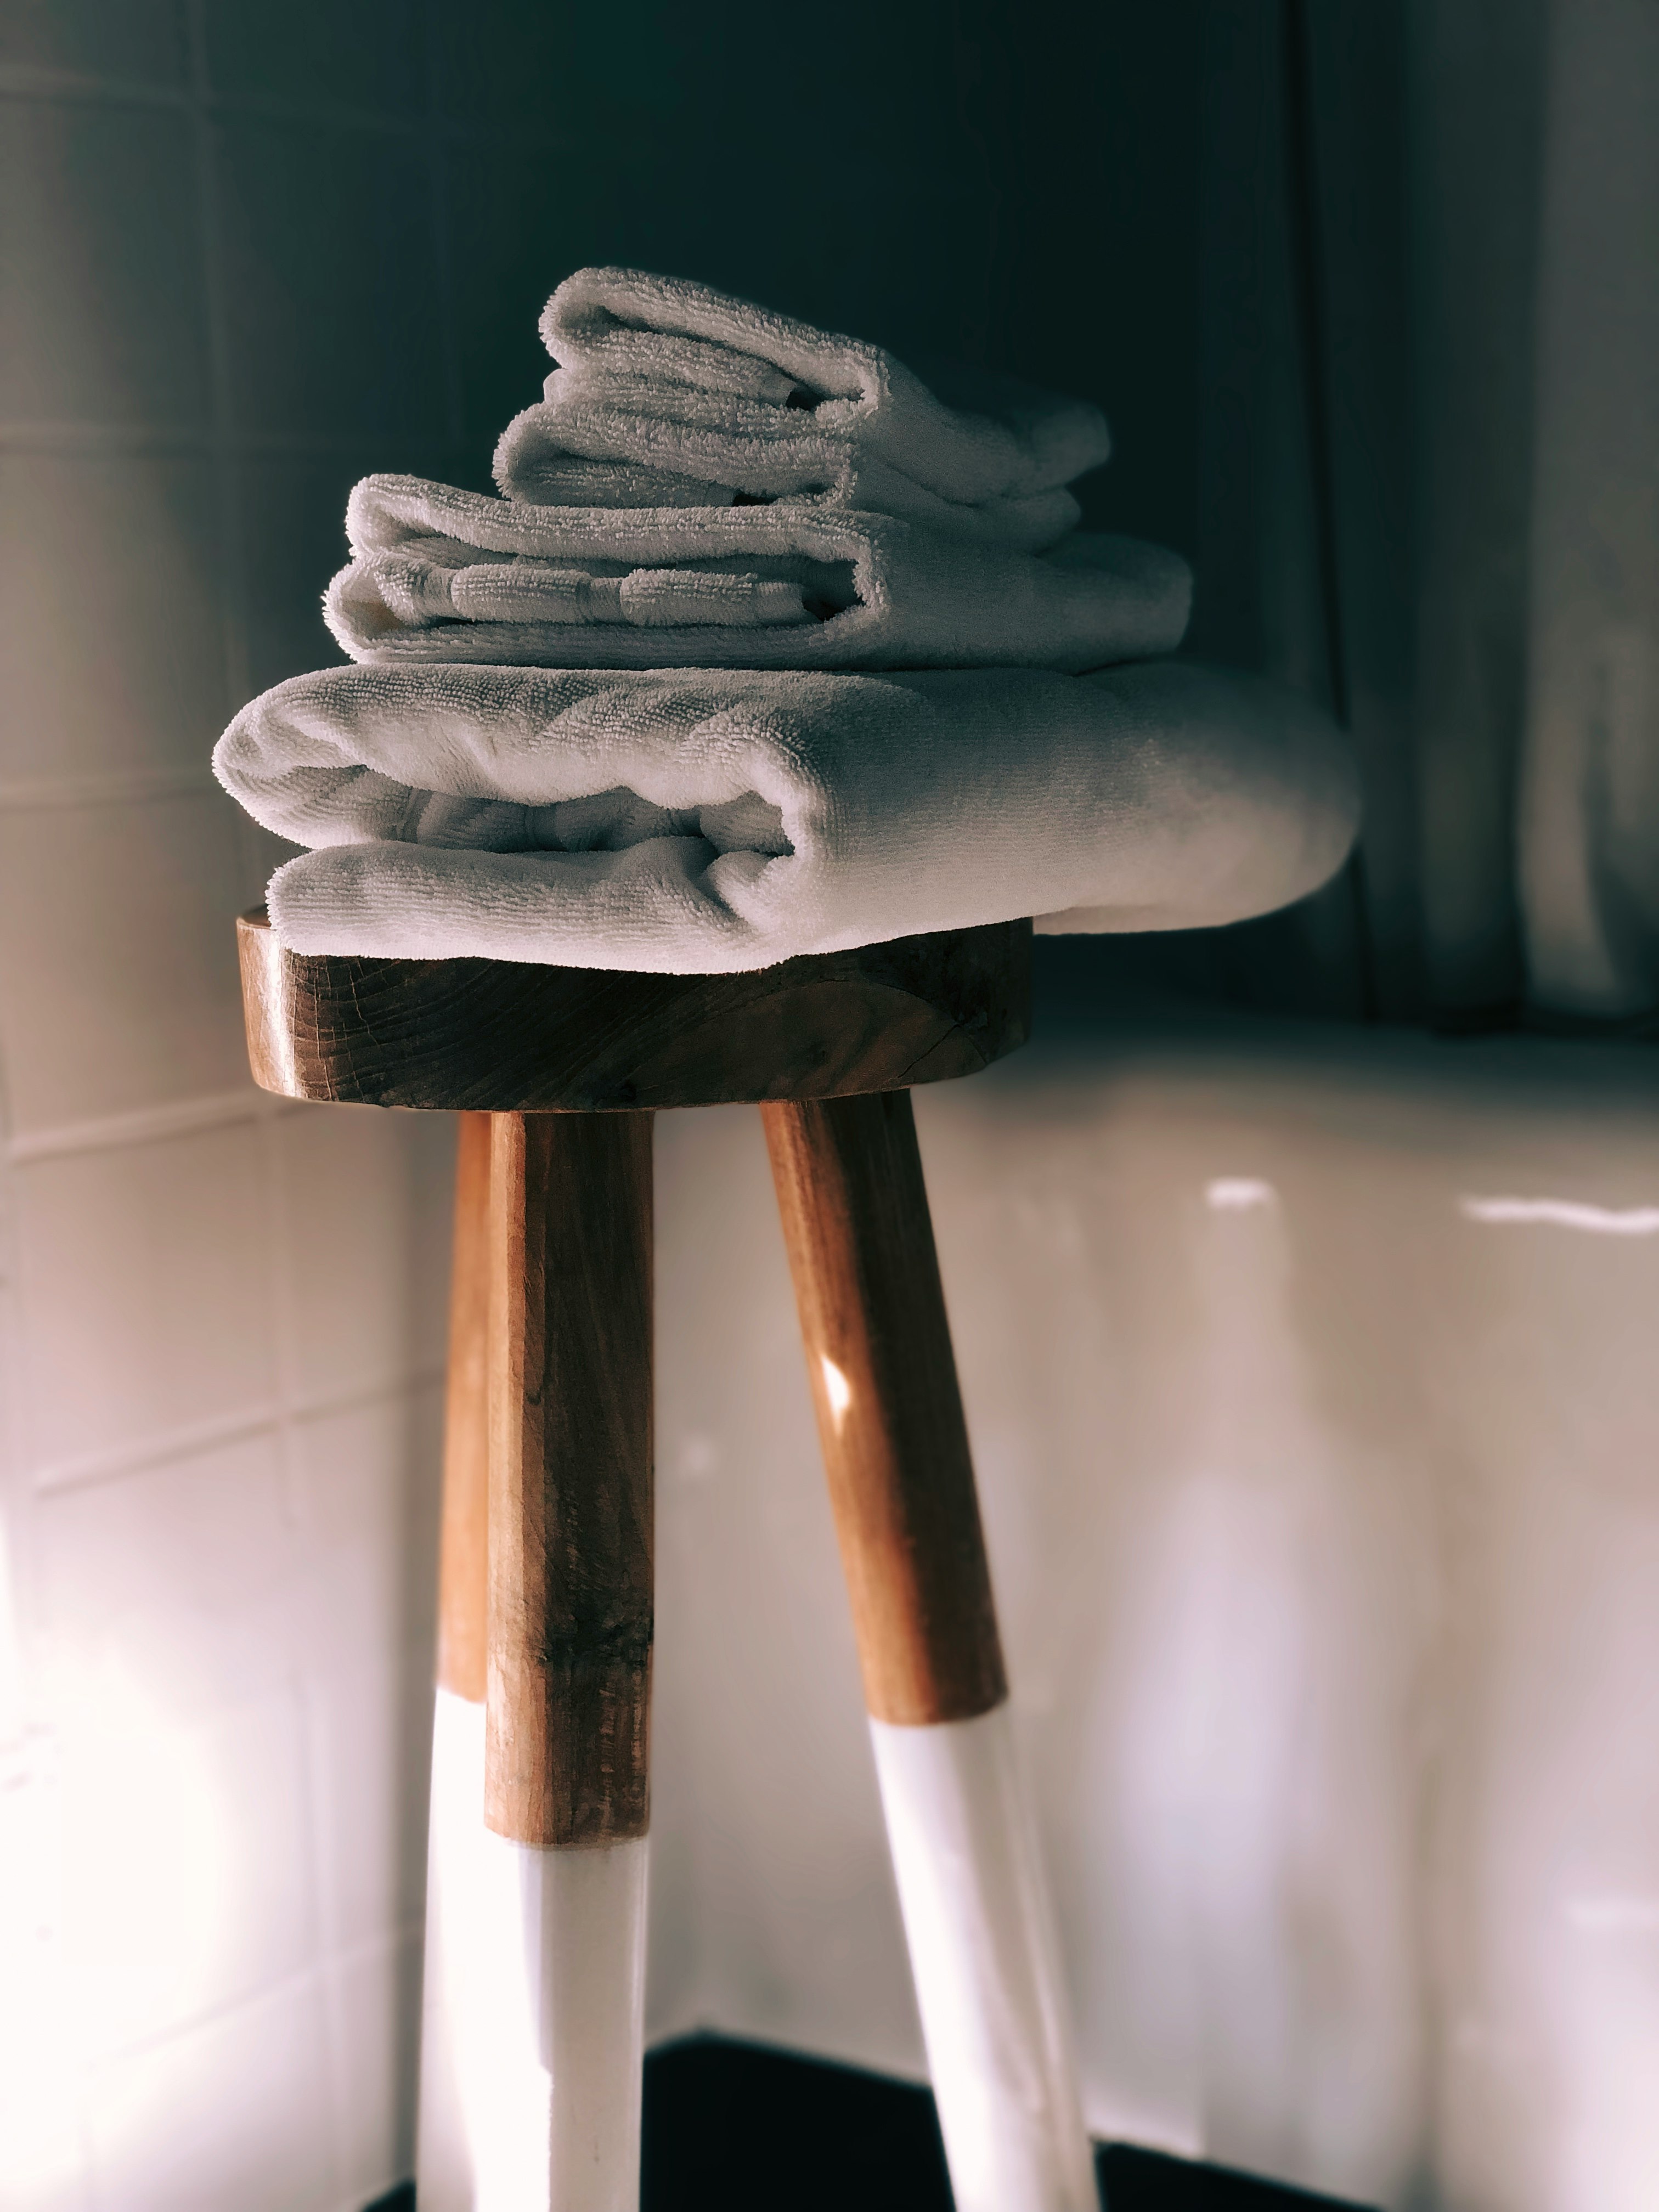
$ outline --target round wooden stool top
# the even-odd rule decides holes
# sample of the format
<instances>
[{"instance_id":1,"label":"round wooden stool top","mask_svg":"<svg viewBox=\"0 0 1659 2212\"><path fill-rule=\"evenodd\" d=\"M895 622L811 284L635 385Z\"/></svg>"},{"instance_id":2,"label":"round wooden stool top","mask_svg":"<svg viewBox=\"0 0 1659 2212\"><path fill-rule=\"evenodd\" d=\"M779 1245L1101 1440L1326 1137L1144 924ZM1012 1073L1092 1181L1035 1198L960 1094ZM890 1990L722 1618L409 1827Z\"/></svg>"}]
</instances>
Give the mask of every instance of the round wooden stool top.
<instances>
[{"instance_id":1,"label":"round wooden stool top","mask_svg":"<svg viewBox=\"0 0 1659 2212\"><path fill-rule=\"evenodd\" d=\"M278 944L261 908L238 921L245 1013L252 1069L261 1087L294 1098L405 1108L507 1112L638 1110L722 1103L819 1099L898 1090L974 1073L1024 1043L1030 1030L1031 923L1022 921L900 939L734 975L679 976L470 958L415 960L293 953Z\"/></svg>"}]
</instances>

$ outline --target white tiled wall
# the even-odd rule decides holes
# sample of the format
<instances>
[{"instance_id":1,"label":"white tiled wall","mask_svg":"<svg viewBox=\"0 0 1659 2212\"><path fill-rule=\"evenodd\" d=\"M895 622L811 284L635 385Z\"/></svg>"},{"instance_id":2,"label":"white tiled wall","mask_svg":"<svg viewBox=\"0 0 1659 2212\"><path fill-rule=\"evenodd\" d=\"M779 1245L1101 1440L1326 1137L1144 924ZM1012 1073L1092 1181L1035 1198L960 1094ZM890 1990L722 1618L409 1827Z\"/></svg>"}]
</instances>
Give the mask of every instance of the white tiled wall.
<instances>
[{"instance_id":1,"label":"white tiled wall","mask_svg":"<svg viewBox=\"0 0 1659 2212\"><path fill-rule=\"evenodd\" d=\"M440 144L422 8L244 7L234 0L16 1L0 9L0 233L8 308L0 363L0 1076L3 1081L4 1487L0 1501L0 2205L16 2212L352 2212L407 2172L425 1751L450 1131L446 1118L280 1109L251 1088L242 1042L232 919L259 895L272 853L210 782L208 750L240 701L284 675L335 659L317 601L339 551L344 488L368 466L437 465L477 479L489 446L464 430L441 250Z\"/></svg>"}]
</instances>

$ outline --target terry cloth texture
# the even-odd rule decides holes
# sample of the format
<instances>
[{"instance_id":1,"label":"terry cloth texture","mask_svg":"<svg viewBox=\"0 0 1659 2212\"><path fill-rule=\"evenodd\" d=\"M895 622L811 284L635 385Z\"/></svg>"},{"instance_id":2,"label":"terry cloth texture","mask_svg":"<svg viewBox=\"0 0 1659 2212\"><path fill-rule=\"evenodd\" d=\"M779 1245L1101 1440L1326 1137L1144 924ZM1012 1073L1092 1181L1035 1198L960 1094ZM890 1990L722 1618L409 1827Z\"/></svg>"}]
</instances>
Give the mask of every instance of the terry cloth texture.
<instances>
[{"instance_id":1,"label":"terry cloth texture","mask_svg":"<svg viewBox=\"0 0 1659 2212\"><path fill-rule=\"evenodd\" d=\"M1064 486L1107 459L1110 438L1099 410L982 372L953 369L930 386L878 346L829 333L694 283L619 268L588 268L567 277L548 301L540 331L556 366L538 403L513 420L495 452L495 480L508 496L548 505L665 507L799 498L921 519L1030 550L1051 544L1078 521L1080 509Z\"/></svg>"},{"instance_id":2,"label":"terry cloth texture","mask_svg":"<svg viewBox=\"0 0 1659 2212\"><path fill-rule=\"evenodd\" d=\"M597 511L526 506L408 477L372 476L354 488L346 516L352 562L328 586L324 615L337 642L357 661L483 661L632 669L713 664L728 667L870 669L1032 665L1075 672L1172 651L1182 641L1190 602L1191 574L1177 556L1133 538L1074 533L1042 556L967 538L916 520L795 505Z\"/></svg>"},{"instance_id":3,"label":"terry cloth texture","mask_svg":"<svg viewBox=\"0 0 1659 2212\"><path fill-rule=\"evenodd\" d=\"M1257 680L1164 662L1073 677L1028 669L876 676L759 672L582 672L461 665L337 669L289 680L244 708L218 744L214 764L223 785L266 828L316 848L279 868L269 890L276 934L295 951L426 957L467 956L674 973L742 971L801 954L1067 908L1093 908L1090 927L1134 930L1229 922L1297 898L1328 878L1349 849L1358 805L1349 746L1334 725L1298 700Z\"/></svg>"}]
</instances>

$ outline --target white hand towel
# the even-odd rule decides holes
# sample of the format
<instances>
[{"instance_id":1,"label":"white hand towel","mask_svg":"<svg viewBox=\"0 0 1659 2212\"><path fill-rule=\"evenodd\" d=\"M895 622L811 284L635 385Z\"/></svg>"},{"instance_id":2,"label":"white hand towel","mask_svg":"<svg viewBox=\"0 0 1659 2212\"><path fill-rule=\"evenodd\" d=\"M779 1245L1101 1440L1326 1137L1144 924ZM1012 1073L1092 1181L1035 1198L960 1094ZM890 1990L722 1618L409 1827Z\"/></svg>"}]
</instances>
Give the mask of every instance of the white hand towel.
<instances>
[{"instance_id":1,"label":"white hand towel","mask_svg":"<svg viewBox=\"0 0 1659 2212\"><path fill-rule=\"evenodd\" d=\"M691 283L614 267L578 270L556 289L541 320L542 337L558 367L546 381L544 400L514 418L496 448L495 480L510 496L544 504L665 507L801 497L932 521L1032 550L1054 542L1078 520L1079 507L1063 486L1107 459L1110 440L1100 410L986 372L952 368L937 392L878 346L824 331Z\"/></svg>"},{"instance_id":2,"label":"white hand towel","mask_svg":"<svg viewBox=\"0 0 1659 2212\"><path fill-rule=\"evenodd\" d=\"M632 673L441 665L416 669L340 668L288 681L244 708L218 744L215 767L224 786L269 830L317 848L284 865L270 880L269 909L280 939L297 951L424 957L466 956L677 973L734 971L894 937L1070 908L1093 909L1084 927L1131 930L1227 922L1296 899L1326 879L1349 848L1358 810L1352 762L1343 733L1302 701L1260 682L1177 663L1146 663L1079 678L1025 669L878 677L717 671Z\"/></svg>"},{"instance_id":3,"label":"white hand towel","mask_svg":"<svg viewBox=\"0 0 1659 2212\"><path fill-rule=\"evenodd\" d=\"M343 650L358 661L482 661L605 667L937 668L1019 664L1077 671L1172 651L1185 631L1191 576L1178 556L1134 539L1076 533L1042 557L969 539L913 520L795 505L611 512L526 506L408 477L374 476L355 487L346 516L352 563L333 580L325 598L325 619Z\"/></svg>"}]
</instances>

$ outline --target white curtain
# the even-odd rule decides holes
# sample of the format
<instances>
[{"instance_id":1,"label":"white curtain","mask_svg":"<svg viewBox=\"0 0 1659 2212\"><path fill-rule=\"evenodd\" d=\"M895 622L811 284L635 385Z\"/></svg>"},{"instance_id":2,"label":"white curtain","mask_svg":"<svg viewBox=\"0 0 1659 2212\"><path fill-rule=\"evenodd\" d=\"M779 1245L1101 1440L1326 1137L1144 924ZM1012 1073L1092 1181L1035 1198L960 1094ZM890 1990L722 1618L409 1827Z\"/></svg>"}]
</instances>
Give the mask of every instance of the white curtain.
<instances>
[{"instance_id":1,"label":"white curtain","mask_svg":"<svg viewBox=\"0 0 1659 2212\"><path fill-rule=\"evenodd\" d=\"M1199 504L1199 650L1258 662L1328 698L1355 729L1368 789L1364 849L1346 879L1293 916L1164 956L1229 995L1325 1012L1470 1026L1645 1025L1659 1008L1659 12L1649 0L1415 0L1384 9L1215 0L1206 14L1201 255L1203 472Z\"/></svg>"},{"instance_id":2,"label":"white curtain","mask_svg":"<svg viewBox=\"0 0 1659 2212\"><path fill-rule=\"evenodd\" d=\"M1519 882L1528 988L1537 1004L1586 1017L1643 1018L1659 1006L1659 11L1650 0L1558 0L1550 21L1536 290L1537 360L1531 441L1529 636L1518 814Z\"/></svg>"}]
</instances>

